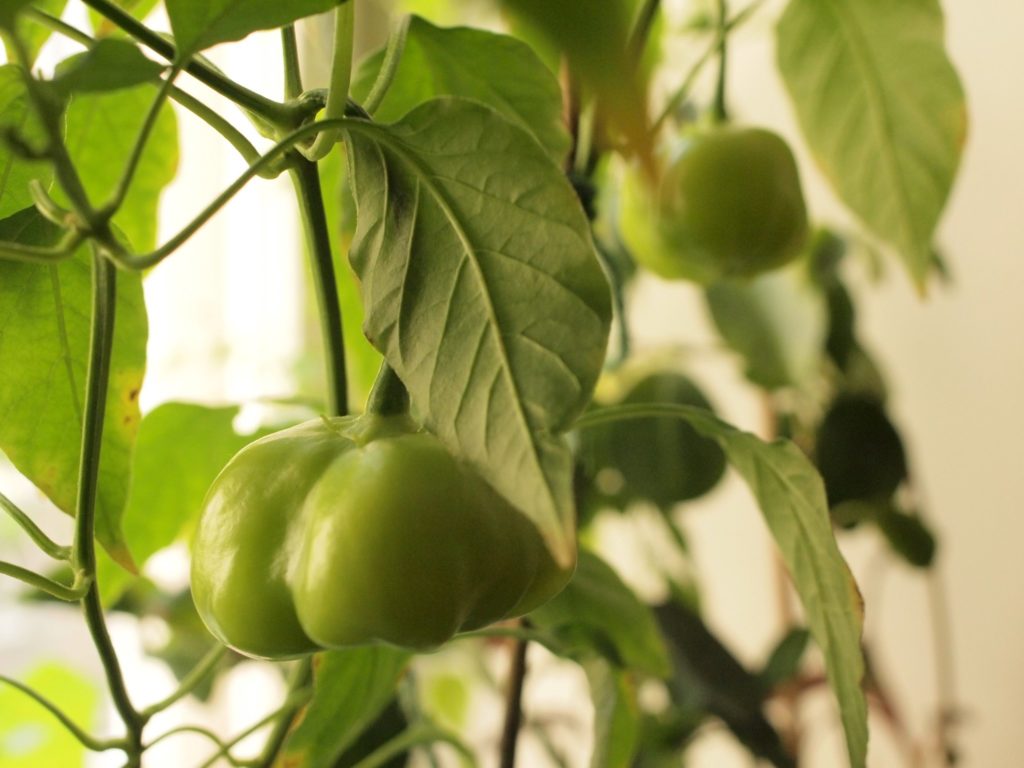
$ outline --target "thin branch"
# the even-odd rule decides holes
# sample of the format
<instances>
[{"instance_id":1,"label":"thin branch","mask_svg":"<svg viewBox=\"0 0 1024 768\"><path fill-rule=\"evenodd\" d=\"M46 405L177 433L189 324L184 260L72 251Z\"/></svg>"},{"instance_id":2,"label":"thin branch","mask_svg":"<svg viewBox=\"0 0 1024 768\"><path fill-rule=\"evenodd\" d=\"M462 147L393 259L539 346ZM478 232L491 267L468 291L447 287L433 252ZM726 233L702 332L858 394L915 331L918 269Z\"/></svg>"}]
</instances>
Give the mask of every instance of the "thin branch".
<instances>
[{"instance_id":1,"label":"thin branch","mask_svg":"<svg viewBox=\"0 0 1024 768\"><path fill-rule=\"evenodd\" d=\"M54 580L22 567L5 561L0 561L0 574L16 579L30 586L40 590L58 599L69 602L76 602L82 600L86 593L89 582L83 576L76 577L75 584L69 587Z\"/></svg>"},{"instance_id":2,"label":"thin branch","mask_svg":"<svg viewBox=\"0 0 1024 768\"><path fill-rule=\"evenodd\" d=\"M144 720L148 720L155 714L167 709L190 693L215 669L217 665L224 657L227 651L227 647L218 645L210 650L180 683L178 687L173 693L161 700L141 710L140 714Z\"/></svg>"},{"instance_id":3,"label":"thin branch","mask_svg":"<svg viewBox=\"0 0 1024 768\"><path fill-rule=\"evenodd\" d=\"M25 684L5 675L0 675L0 681L20 691L31 698L55 717L86 749L97 752L101 752L113 749L125 749L125 740L103 740L95 738L80 727L65 713L51 701Z\"/></svg>"},{"instance_id":4,"label":"thin branch","mask_svg":"<svg viewBox=\"0 0 1024 768\"><path fill-rule=\"evenodd\" d=\"M505 717L500 745L500 768L514 768L520 727L522 722L522 696L527 670L526 660L529 645L527 640L519 638L515 640L512 650L512 663L507 684Z\"/></svg>"},{"instance_id":5,"label":"thin branch","mask_svg":"<svg viewBox=\"0 0 1024 768\"><path fill-rule=\"evenodd\" d=\"M71 550L69 546L59 545L40 529L31 518L2 493L0 493L0 506L29 536L38 547L46 554L53 559L65 561L70 558Z\"/></svg>"},{"instance_id":6,"label":"thin branch","mask_svg":"<svg viewBox=\"0 0 1024 768\"><path fill-rule=\"evenodd\" d=\"M405 47L410 20L410 16L404 16L390 34L386 45L384 57L379 71L370 92L364 102L363 108L371 115L378 109L392 83Z\"/></svg>"}]
</instances>

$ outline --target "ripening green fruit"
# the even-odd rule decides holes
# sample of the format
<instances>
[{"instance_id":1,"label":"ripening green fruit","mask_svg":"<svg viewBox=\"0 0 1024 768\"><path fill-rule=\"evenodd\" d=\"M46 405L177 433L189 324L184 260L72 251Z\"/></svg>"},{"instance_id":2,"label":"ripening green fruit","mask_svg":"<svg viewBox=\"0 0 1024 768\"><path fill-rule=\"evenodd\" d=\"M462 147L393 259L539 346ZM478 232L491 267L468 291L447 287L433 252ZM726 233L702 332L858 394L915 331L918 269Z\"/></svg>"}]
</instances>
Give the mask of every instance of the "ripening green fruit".
<instances>
[{"instance_id":1,"label":"ripening green fruit","mask_svg":"<svg viewBox=\"0 0 1024 768\"><path fill-rule=\"evenodd\" d=\"M692 280L706 284L723 277L749 277L782 266L800 254L808 233L807 215L796 162L788 145L778 135L760 128L717 127L689 134L679 143L655 188L638 172L629 173L623 183L620 201L620 234L637 262L663 278Z\"/></svg>"}]
</instances>

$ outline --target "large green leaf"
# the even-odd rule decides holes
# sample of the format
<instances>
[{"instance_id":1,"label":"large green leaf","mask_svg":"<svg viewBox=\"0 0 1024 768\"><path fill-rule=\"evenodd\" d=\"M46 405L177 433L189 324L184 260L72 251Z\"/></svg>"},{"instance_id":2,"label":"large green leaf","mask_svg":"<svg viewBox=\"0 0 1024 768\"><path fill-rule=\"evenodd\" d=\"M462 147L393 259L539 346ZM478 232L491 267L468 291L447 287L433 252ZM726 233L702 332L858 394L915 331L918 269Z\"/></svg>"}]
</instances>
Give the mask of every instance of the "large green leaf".
<instances>
[{"instance_id":1,"label":"large green leaf","mask_svg":"<svg viewBox=\"0 0 1024 768\"><path fill-rule=\"evenodd\" d=\"M808 459L794 443L784 440L767 443L720 420L704 410L692 406L654 405L644 406L614 406L589 413L579 421L580 428L618 418L643 417L683 418L700 433L719 442L731 463L751 489L801 598L808 626L825 659L828 679L837 697L852 767L864 768L868 740L866 702L860 685L864 676L864 660L860 644L864 608L857 586L835 542L822 480Z\"/></svg>"},{"instance_id":2,"label":"large green leaf","mask_svg":"<svg viewBox=\"0 0 1024 768\"><path fill-rule=\"evenodd\" d=\"M561 162L571 144L563 121L561 92L557 80L526 44L509 36L468 28L441 29L416 16L410 20L405 46L395 76L384 99L373 115L377 121L390 122L398 119L420 104L434 97L449 95L472 99L487 104L512 122L534 135L556 162ZM360 65L352 87L352 96L361 102L369 94L384 57L384 51L378 51Z\"/></svg>"},{"instance_id":3,"label":"large green leaf","mask_svg":"<svg viewBox=\"0 0 1024 768\"><path fill-rule=\"evenodd\" d=\"M967 122L965 100L958 77L945 52L943 16L938 0L792 0L778 25L778 61L803 131L819 163L839 195L874 232L897 247L917 285L923 288L932 262L932 237L955 177L965 139Z\"/></svg>"},{"instance_id":4,"label":"large green leaf","mask_svg":"<svg viewBox=\"0 0 1024 768\"><path fill-rule=\"evenodd\" d=\"M91 265L84 252L74 258L51 266L0 261L0 371L0 446L15 466L61 509L71 515L75 512L91 308ZM104 426L97 504L96 535L115 561L132 568L132 559L124 543L121 522L128 487L131 453L140 418L138 400L145 364L147 324L140 276L120 273L109 391ZM60 232L31 208L0 221L0 238L28 245L51 245Z\"/></svg>"},{"instance_id":5,"label":"large green leaf","mask_svg":"<svg viewBox=\"0 0 1024 768\"><path fill-rule=\"evenodd\" d=\"M3 714L0 724L0 768L39 768L43 766L60 766L68 768L82 765L85 759L85 748L53 715L21 691L0 682L0 710ZM65 714L78 726L90 733L99 713L100 697L99 692L91 681L73 670L57 664L46 664L33 669L24 680L25 684L56 703Z\"/></svg>"},{"instance_id":6,"label":"large green leaf","mask_svg":"<svg viewBox=\"0 0 1024 768\"><path fill-rule=\"evenodd\" d=\"M717 329L727 344L744 358L746 376L753 382L767 389L803 385L819 370L828 329L828 313L824 297L808 280L804 269L799 265L770 273L748 281L734 280L719 281L708 288L705 295L710 313Z\"/></svg>"},{"instance_id":7,"label":"large green leaf","mask_svg":"<svg viewBox=\"0 0 1024 768\"><path fill-rule=\"evenodd\" d=\"M289 735L275 763L275 768L332 768L345 749L352 744L363 731L373 724L392 698L394 690L410 658L409 653L393 647L380 645L355 648L318 654L314 659L315 695L303 714L299 724Z\"/></svg>"},{"instance_id":8,"label":"large green leaf","mask_svg":"<svg viewBox=\"0 0 1024 768\"><path fill-rule=\"evenodd\" d=\"M308 16L326 11L340 4L345 0L291 0L284 2L277 0L166 0L165 4L177 45L179 56L186 56L219 43L239 40L258 30L274 29Z\"/></svg>"},{"instance_id":9,"label":"large green leaf","mask_svg":"<svg viewBox=\"0 0 1024 768\"><path fill-rule=\"evenodd\" d=\"M48 163L29 162L12 153L6 141L0 138L0 219L32 205L32 200L27 187L31 180L36 179L47 185L53 174ZM19 137L37 147L42 147L43 130L29 105L21 70L13 65L0 66L0 130L15 130Z\"/></svg>"},{"instance_id":10,"label":"large green leaf","mask_svg":"<svg viewBox=\"0 0 1024 768\"><path fill-rule=\"evenodd\" d=\"M653 613L618 576L613 569L597 556L584 550L580 554L577 570L569 584L559 595L531 614L531 621L543 630L553 635L566 650L567 655L582 658L600 654L621 667L653 676L668 677L671 667L668 652Z\"/></svg>"},{"instance_id":11,"label":"large green leaf","mask_svg":"<svg viewBox=\"0 0 1024 768\"><path fill-rule=\"evenodd\" d=\"M140 424L131 467L131 479L123 520L124 536L134 560L140 567L156 552L172 543L191 528L198 518L206 492L215 477L234 454L259 435L241 436L234 431L232 424L238 410L237 406L215 408L183 403L166 403L147 414ZM129 575L101 559L99 581L104 602L116 599L130 580Z\"/></svg>"},{"instance_id":12,"label":"large green leaf","mask_svg":"<svg viewBox=\"0 0 1024 768\"><path fill-rule=\"evenodd\" d=\"M98 205L112 194L120 180L126 163L138 137L141 126L157 91L149 85L108 93L89 93L73 99L67 111L67 144L72 159L93 202ZM175 176L178 158L177 128L173 110L166 104L162 109L143 153L126 201L112 221L126 234L131 245L139 251L150 251L155 245L157 229L157 208L161 191Z\"/></svg>"},{"instance_id":13,"label":"large green leaf","mask_svg":"<svg viewBox=\"0 0 1024 768\"><path fill-rule=\"evenodd\" d=\"M456 99L437 99L419 107L397 123L386 127L353 121L349 130L349 163L357 209L357 230L350 257L360 278L367 317L364 331L408 387L414 407L424 424L539 526L557 560L567 562L574 547L574 510L571 495L571 456L559 434L588 403L603 361L610 322L610 297L579 202L563 174L531 136L483 105Z\"/></svg>"}]
</instances>

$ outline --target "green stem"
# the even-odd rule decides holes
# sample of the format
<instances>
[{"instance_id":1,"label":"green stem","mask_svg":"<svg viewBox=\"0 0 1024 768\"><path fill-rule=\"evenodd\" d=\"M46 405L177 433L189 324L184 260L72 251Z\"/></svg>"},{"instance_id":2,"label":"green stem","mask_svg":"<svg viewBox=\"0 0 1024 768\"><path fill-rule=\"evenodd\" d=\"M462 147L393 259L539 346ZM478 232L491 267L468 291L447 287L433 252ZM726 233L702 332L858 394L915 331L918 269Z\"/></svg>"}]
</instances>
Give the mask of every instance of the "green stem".
<instances>
[{"instance_id":1,"label":"green stem","mask_svg":"<svg viewBox=\"0 0 1024 768\"><path fill-rule=\"evenodd\" d=\"M164 732L143 746L146 750L163 741L178 735L189 733L200 735L212 741L220 750L219 757L225 759L233 766L248 766L253 765L253 761L234 757L230 752L230 747L225 744L218 735L209 729L194 725L183 725Z\"/></svg>"},{"instance_id":2,"label":"green stem","mask_svg":"<svg viewBox=\"0 0 1024 768\"><path fill-rule=\"evenodd\" d=\"M280 103L267 98L246 88L204 63L193 59L183 64L185 71L217 92L246 110L276 125L289 127L299 124L307 111L307 107L300 102ZM162 57L174 63L178 58L176 49L173 44L148 28L109 0L83 0L83 2Z\"/></svg>"},{"instance_id":3,"label":"green stem","mask_svg":"<svg viewBox=\"0 0 1024 768\"><path fill-rule=\"evenodd\" d=\"M140 714L144 720L148 720L154 715L170 707L190 693L213 671L226 654L227 648L223 646L214 646L181 682L178 688L171 694L165 698L141 710Z\"/></svg>"},{"instance_id":4,"label":"green stem","mask_svg":"<svg viewBox=\"0 0 1024 768\"><path fill-rule=\"evenodd\" d=\"M634 63L639 63L661 5L660 0L646 0L639 12L628 42L628 50Z\"/></svg>"},{"instance_id":5,"label":"green stem","mask_svg":"<svg viewBox=\"0 0 1024 768\"><path fill-rule=\"evenodd\" d=\"M229 750L252 734L274 721L280 722L284 719L291 719L284 717L289 713L294 713L309 700L310 690L301 690L292 693L280 707L235 736L226 742L222 742L220 748L203 763L199 768L210 768L220 759L229 755Z\"/></svg>"},{"instance_id":6,"label":"green stem","mask_svg":"<svg viewBox=\"0 0 1024 768\"><path fill-rule=\"evenodd\" d=\"M298 662L290 677L288 687L289 693L285 702L275 715L275 724L262 753L256 764L262 768L271 768L287 736L296 715L309 700L312 694L310 684L313 680L311 655Z\"/></svg>"},{"instance_id":7,"label":"green stem","mask_svg":"<svg viewBox=\"0 0 1024 768\"><path fill-rule=\"evenodd\" d=\"M387 764L398 756L405 753L418 746L442 742L449 744L473 765L475 758L471 751L457 738L453 735L432 725L422 725L407 730L392 739L379 747L368 756L351 767L354 768L378 768Z\"/></svg>"},{"instance_id":8,"label":"green stem","mask_svg":"<svg viewBox=\"0 0 1024 768\"><path fill-rule=\"evenodd\" d=\"M76 251L83 239L78 232L69 232L58 245L50 247L31 246L12 242L0 241L0 259L37 264L53 264L71 257Z\"/></svg>"},{"instance_id":9,"label":"green stem","mask_svg":"<svg viewBox=\"0 0 1024 768\"><path fill-rule=\"evenodd\" d=\"M727 68L728 52L727 46L729 30L729 22L727 0L718 0L718 56L719 64L713 108L713 117L716 123L723 123L727 121L728 115L726 104Z\"/></svg>"},{"instance_id":10,"label":"green stem","mask_svg":"<svg viewBox=\"0 0 1024 768\"><path fill-rule=\"evenodd\" d=\"M120 208L126 197L153 129L156 124L160 112L173 88L173 83L180 71L180 67L176 65L170 69L148 111L141 128L112 199L104 207L105 214L111 216Z\"/></svg>"},{"instance_id":11,"label":"green stem","mask_svg":"<svg viewBox=\"0 0 1024 768\"><path fill-rule=\"evenodd\" d=\"M126 749L129 756L129 765L137 765L141 751L141 732L143 721L131 703L117 656L107 629L96 581L95 526L96 503L102 441L103 424L107 398L114 329L117 288L115 268L93 248L93 304L90 328L89 359L86 381L86 401L82 429L81 453L72 564L89 579L89 586L83 601L85 620L104 668L114 704L128 731Z\"/></svg>"},{"instance_id":12,"label":"green stem","mask_svg":"<svg viewBox=\"0 0 1024 768\"><path fill-rule=\"evenodd\" d=\"M392 83L404 51L410 20L410 16L404 16L392 31L387 42L383 62L370 92L364 102L363 107L367 113L372 115L380 105Z\"/></svg>"},{"instance_id":13,"label":"green stem","mask_svg":"<svg viewBox=\"0 0 1024 768\"><path fill-rule=\"evenodd\" d=\"M616 356L606 361L606 368L615 369L627 360L631 351L631 336L627 314L624 279L604 244L595 238L595 250L609 280L616 325L618 332L618 348Z\"/></svg>"},{"instance_id":14,"label":"green stem","mask_svg":"<svg viewBox=\"0 0 1024 768\"><path fill-rule=\"evenodd\" d=\"M500 745L500 768L514 768L519 734L522 721L522 696L527 670L528 639L516 638L512 651L512 662L506 695L506 711Z\"/></svg>"},{"instance_id":15,"label":"green stem","mask_svg":"<svg viewBox=\"0 0 1024 768\"><path fill-rule=\"evenodd\" d=\"M0 492L0 506L29 536L32 540L45 554L54 559L65 561L70 559L71 547L59 545L43 532L28 515L19 508L8 498Z\"/></svg>"},{"instance_id":16,"label":"green stem","mask_svg":"<svg viewBox=\"0 0 1024 768\"><path fill-rule=\"evenodd\" d=\"M291 172L296 189L301 215L312 260L312 267L325 353L327 380L327 407L330 416L348 414L348 394L343 327L328 225L325 212L317 164L300 158Z\"/></svg>"},{"instance_id":17,"label":"green stem","mask_svg":"<svg viewBox=\"0 0 1024 768\"><path fill-rule=\"evenodd\" d=\"M302 81L295 25L287 25L281 29L282 47L284 66L284 86L285 98L289 100L297 98L302 92Z\"/></svg>"},{"instance_id":18,"label":"green stem","mask_svg":"<svg viewBox=\"0 0 1024 768\"><path fill-rule=\"evenodd\" d=\"M58 599L69 602L77 602L83 598L88 587L88 581L81 575L76 576L74 586L67 586L23 567L4 561L0 561L0 574L19 580Z\"/></svg>"},{"instance_id":19,"label":"green stem","mask_svg":"<svg viewBox=\"0 0 1024 768\"><path fill-rule=\"evenodd\" d=\"M367 413L385 416L406 414L409 409L409 397L406 387L388 363L384 361L381 366L369 395L366 409Z\"/></svg>"},{"instance_id":20,"label":"green stem","mask_svg":"<svg viewBox=\"0 0 1024 768\"><path fill-rule=\"evenodd\" d=\"M101 752L114 749L125 749L125 742L121 740L101 740L92 736L72 721L72 719L51 701L28 686L16 680L0 674L0 681L20 691L31 698L50 713L87 749L97 752Z\"/></svg>"},{"instance_id":21,"label":"green stem","mask_svg":"<svg viewBox=\"0 0 1024 768\"><path fill-rule=\"evenodd\" d=\"M351 83L354 40L354 14L355 0L350 0L335 9L335 23L330 84L325 108L324 119L344 118ZM303 154L311 161L316 161L327 155L340 138L342 132L335 130L320 133L309 150Z\"/></svg>"}]
</instances>

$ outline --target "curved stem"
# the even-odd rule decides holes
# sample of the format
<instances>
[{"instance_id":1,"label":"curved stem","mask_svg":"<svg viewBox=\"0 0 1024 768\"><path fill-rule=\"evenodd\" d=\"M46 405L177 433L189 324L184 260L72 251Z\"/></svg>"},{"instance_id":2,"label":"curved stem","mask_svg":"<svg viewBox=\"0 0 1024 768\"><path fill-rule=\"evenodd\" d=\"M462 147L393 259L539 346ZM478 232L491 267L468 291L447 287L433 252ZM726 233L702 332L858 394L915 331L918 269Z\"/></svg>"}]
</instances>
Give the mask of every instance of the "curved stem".
<instances>
[{"instance_id":1,"label":"curved stem","mask_svg":"<svg viewBox=\"0 0 1024 768\"><path fill-rule=\"evenodd\" d=\"M96 501L101 453L103 423L107 399L116 305L116 269L93 248L93 303L90 329L89 360L86 382L86 402L83 422L75 532L72 557L74 567L84 573L90 583L83 601L85 619L104 668L114 704L128 731L126 750L129 755L129 765L137 765L141 749L141 731L143 722L130 701L118 659L107 629L96 581L95 528Z\"/></svg>"},{"instance_id":2,"label":"curved stem","mask_svg":"<svg viewBox=\"0 0 1024 768\"><path fill-rule=\"evenodd\" d=\"M512 662L507 689L505 717L500 745L500 768L514 768L519 734L522 721L522 696L527 670L526 660L528 649L528 640L517 637L512 650Z\"/></svg>"},{"instance_id":3,"label":"curved stem","mask_svg":"<svg viewBox=\"0 0 1024 768\"><path fill-rule=\"evenodd\" d=\"M310 690L301 690L292 693L281 706L241 732L226 742L220 742L220 748L203 763L199 768L211 768L220 758L228 756L231 748L235 746L249 736L275 720L279 722L283 719L291 719L283 717L289 713L295 711L308 701L310 694ZM251 761L244 761L244 763L251 763Z\"/></svg>"},{"instance_id":4,"label":"curved stem","mask_svg":"<svg viewBox=\"0 0 1024 768\"><path fill-rule=\"evenodd\" d=\"M280 103L267 98L244 87L201 61L191 60L184 64L185 71L214 90L248 111L253 113L268 121L281 126L291 126L299 123L305 110L300 103ZM131 36L167 60L173 62L177 60L177 51L173 44L145 26L109 0L82 0L85 4L102 15Z\"/></svg>"},{"instance_id":5,"label":"curved stem","mask_svg":"<svg viewBox=\"0 0 1024 768\"><path fill-rule=\"evenodd\" d=\"M299 661L293 670L289 682L289 694L281 708L275 713L275 717L266 720L276 719L274 728L267 740L265 747L260 757L255 763L262 768L272 768L296 715L309 700L312 694L310 683L312 679L312 655Z\"/></svg>"},{"instance_id":6,"label":"curved stem","mask_svg":"<svg viewBox=\"0 0 1024 768\"><path fill-rule=\"evenodd\" d=\"M173 693L161 700L141 710L140 714L143 719L148 720L154 715L170 707L190 693L210 674L225 655L227 651L226 646L214 646L181 682L178 687Z\"/></svg>"},{"instance_id":7,"label":"curved stem","mask_svg":"<svg viewBox=\"0 0 1024 768\"><path fill-rule=\"evenodd\" d=\"M51 558L64 561L70 559L71 547L59 545L40 529L31 518L2 493L0 493L0 506L29 536L38 547Z\"/></svg>"},{"instance_id":8,"label":"curved stem","mask_svg":"<svg viewBox=\"0 0 1024 768\"><path fill-rule=\"evenodd\" d=\"M0 242L0 259L37 264L53 264L70 258L76 251L83 240L82 236L76 232L69 232L58 245L50 247L31 246L5 241Z\"/></svg>"},{"instance_id":9,"label":"curved stem","mask_svg":"<svg viewBox=\"0 0 1024 768\"><path fill-rule=\"evenodd\" d=\"M327 405L330 416L343 415L348 413L346 365L341 308L338 294L328 226L323 201L318 168L316 164L303 159L297 161L292 173L298 197L301 216L312 260L312 265L324 346L327 381Z\"/></svg>"},{"instance_id":10,"label":"curved stem","mask_svg":"<svg viewBox=\"0 0 1024 768\"><path fill-rule=\"evenodd\" d=\"M335 8L335 24L330 85L325 109L324 118L331 119L343 117L345 113L351 81L354 40L354 14L355 0L351 0ZM316 138L311 148L303 153L312 162L326 156L341 137L341 132L337 130L321 132Z\"/></svg>"},{"instance_id":11,"label":"curved stem","mask_svg":"<svg viewBox=\"0 0 1024 768\"><path fill-rule=\"evenodd\" d=\"M101 740L92 736L72 721L70 717L48 699L28 686L16 680L5 675L0 675L0 682L15 688L31 698L50 713L87 749L97 752L101 752L113 749L125 749L125 744L123 740Z\"/></svg>"},{"instance_id":12,"label":"curved stem","mask_svg":"<svg viewBox=\"0 0 1024 768\"><path fill-rule=\"evenodd\" d=\"M392 83L403 53L407 37L410 20L410 16L404 16L389 36L380 70L370 91L363 105L367 113L372 115L380 105Z\"/></svg>"},{"instance_id":13,"label":"curved stem","mask_svg":"<svg viewBox=\"0 0 1024 768\"><path fill-rule=\"evenodd\" d=\"M58 599L69 602L77 602L83 598L88 587L88 580L80 576L76 578L74 586L67 586L23 567L4 561L0 561L0 574L13 578L42 591Z\"/></svg>"},{"instance_id":14,"label":"curved stem","mask_svg":"<svg viewBox=\"0 0 1024 768\"><path fill-rule=\"evenodd\" d=\"M727 66L728 53L727 46L729 30L727 0L718 0L718 54L719 64L713 108L713 117L717 123L727 122L728 116L726 104Z\"/></svg>"}]
</instances>

